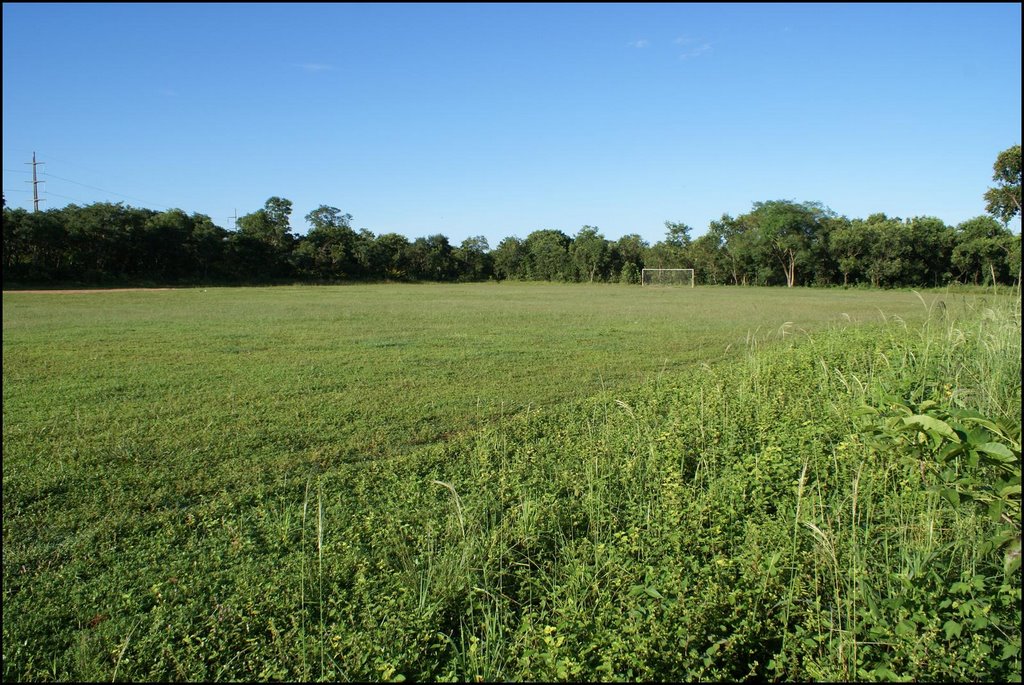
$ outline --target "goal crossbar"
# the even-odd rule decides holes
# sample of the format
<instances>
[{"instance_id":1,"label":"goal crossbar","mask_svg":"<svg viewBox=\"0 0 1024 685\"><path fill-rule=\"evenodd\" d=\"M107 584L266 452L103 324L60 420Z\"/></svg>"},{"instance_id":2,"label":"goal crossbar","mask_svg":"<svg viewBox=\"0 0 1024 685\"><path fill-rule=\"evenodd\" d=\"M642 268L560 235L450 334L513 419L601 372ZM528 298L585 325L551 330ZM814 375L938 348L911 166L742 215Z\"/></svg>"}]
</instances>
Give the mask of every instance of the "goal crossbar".
<instances>
[{"instance_id":1,"label":"goal crossbar","mask_svg":"<svg viewBox=\"0 0 1024 685\"><path fill-rule=\"evenodd\" d=\"M688 282L690 288L694 287L695 275L694 269L690 268L680 269L643 268L641 274L641 285L684 285Z\"/></svg>"}]
</instances>

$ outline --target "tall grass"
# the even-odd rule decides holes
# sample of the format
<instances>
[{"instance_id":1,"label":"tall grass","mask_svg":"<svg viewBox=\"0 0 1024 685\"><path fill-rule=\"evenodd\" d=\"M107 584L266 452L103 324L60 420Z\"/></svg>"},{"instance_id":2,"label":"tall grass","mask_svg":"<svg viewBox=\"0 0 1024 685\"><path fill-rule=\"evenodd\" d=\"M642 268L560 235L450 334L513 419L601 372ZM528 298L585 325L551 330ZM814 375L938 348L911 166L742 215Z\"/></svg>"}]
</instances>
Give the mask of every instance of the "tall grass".
<instances>
[{"instance_id":1,"label":"tall grass","mask_svg":"<svg viewBox=\"0 0 1024 685\"><path fill-rule=\"evenodd\" d=\"M1006 524L1019 536L1019 462L1016 473L1016 519L995 521L967 500L951 502L941 495L937 452L924 436L891 431L891 412L969 409L1008 429L989 436L1020 457L1020 315L1014 304L997 300L930 307L925 322L913 324L894 316L883 326L827 332L779 346L788 329L778 331L774 346L752 339L746 359L678 377L674 388L647 396L608 397L575 410L576 428L563 416L553 417L544 432L514 430L513 455L503 454L504 468L522 474L506 485L520 497L545 491L557 494L534 520L537 562L519 583L543 588L542 597L514 594L508 621L524 638L506 643L499 662L520 667L497 674L502 678L731 679L750 677L827 680L1020 678L1019 570L1005 575L1002 550L985 545ZM994 478L992 471L963 462L956 465L958 480ZM535 463L532 457L554 437L559 458ZM489 503L517 499L498 490L484 495ZM481 470L470 470L463 479L482 484ZM511 550L523 544L510 534L503 541Z\"/></svg>"}]
</instances>

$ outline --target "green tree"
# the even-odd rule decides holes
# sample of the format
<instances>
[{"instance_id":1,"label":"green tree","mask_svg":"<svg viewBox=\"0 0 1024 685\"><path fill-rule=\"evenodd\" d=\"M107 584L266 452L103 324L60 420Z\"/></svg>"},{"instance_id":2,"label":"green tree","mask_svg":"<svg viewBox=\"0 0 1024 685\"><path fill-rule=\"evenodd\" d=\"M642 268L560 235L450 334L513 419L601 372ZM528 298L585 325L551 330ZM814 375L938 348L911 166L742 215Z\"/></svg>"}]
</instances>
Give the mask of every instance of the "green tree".
<instances>
[{"instance_id":1,"label":"green tree","mask_svg":"<svg viewBox=\"0 0 1024 685\"><path fill-rule=\"evenodd\" d=\"M787 287L792 287L797 283L797 267L805 266L810 262L811 248L819 230L819 219L826 213L819 204L806 202L801 204L790 201L769 201L755 203L751 215L756 221L759 241L767 251L782 267L785 277Z\"/></svg>"},{"instance_id":2,"label":"green tree","mask_svg":"<svg viewBox=\"0 0 1024 685\"><path fill-rule=\"evenodd\" d=\"M276 196L268 199L263 208L238 218L237 223L237 232L243 236L260 241L282 252L290 248L293 237L291 231L289 220L292 209L291 201Z\"/></svg>"},{"instance_id":3,"label":"green tree","mask_svg":"<svg viewBox=\"0 0 1024 685\"><path fill-rule=\"evenodd\" d=\"M311 211L305 217L311 228L294 249L294 259L300 271L319 279L329 280L351 278L358 270L358 261L355 254L356 235L351 226L352 215L343 213L337 208L321 204L317 209Z\"/></svg>"},{"instance_id":4,"label":"green tree","mask_svg":"<svg viewBox=\"0 0 1024 685\"><path fill-rule=\"evenodd\" d=\"M47 281L64 277L70 251L63 210L51 209L39 212L30 212L21 208L3 208L3 251L4 265L3 276L5 281Z\"/></svg>"},{"instance_id":5,"label":"green tree","mask_svg":"<svg viewBox=\"0 0 1024 685\"><path fill-rule=\"evenodd\" d=\"M866 226L864 220L856 219L836 226L829 235L829 250L843 278L843 285L847 286L851 281L855 282L866 274L865 256L869 253L873 234Z\"/></svg>"},{"instance_id":6,"label":"green tree","mask_svg":"<svg viewBox=\"0 0 1024 685\"><path fill-rule=\"evenodd\" d=\"M186 249L190 256L194 275L204 281L212 277L223 277L225 273L224 263L226 246L230 233L222 227L215 225L209 216L194 212L191 217L191 232L186 242Z\"/></svg>"},{"instance_id":7,"label":"green tree","mask_svg":"<svg viewBox=\"0 0 1024 685\"><path fill-rule=\"evenodd\" d=\"M3 206L3 241L2 245L4 278L5 280L16 271L21 271L20 267L25 262L32 245L27 229L27 210L20 208L13 209Z\"/></svg>"},{"instance_id":8,"label":"green tree","mask_svg":"<svg viewBox=\"0 0 1024 685\"><path fill-rule=\"evenodd\" d=\"M485 280L493 274L493 266L492 259L489 253L489 247L487 239L483 236L472 236L463 240L459 247L454 250L454 257L457 264L458 276L460 280L476 281Z\"/></svg>"},{"instance_id":9,"label":"green tree","mask_svg":"<svg viewBox=\"0 0 1024 685\"><path fill-rule=\"evenodd\" d=\"M609 247L609 269L612 274L618 273L620 282L628 283L639 282L640 274L645 265L644 256L649 248L648 243L639 235L634 233L622 236ZM635 273L636 281L630 280Z\"/></svg>"},{"instance_id":10,"label":"green tree","mask_svg":"<svg viewBox=\"0 0 1024 685\"><path fill-rule=\"evenodd\" d=\"M495 276L500 279L528 279L528 266L529 252L524 240L512 236L502 239L492 254Z\"/></svg>"},{"instance_id":11,"label":"green tree","mask_svg":"<svg viewBox=\"0 0 1024 685\"><path fill-rule=\"evenodd\" d=\"M408 247L410 274L413 278L436 281L447 281L456 279L457 270L452 248L446 236L439 234L418 238Z\"/></svg>"},{"instance_id":12,"label":"green tree","mask_svg":"<svg viewBox=\"0 0 1024 685\"><path fill-rule=\"evenodd\" d=\"M571 242L570 238L559 230L545 229L532 232L526 237L526 244L528 255L528 273L530 278L552 281L563 281L570 280L571 274L571 264L568 250Z\"/></svg>"},{"instance_id":13,"label":"green tree","mask_svg":"<svg viewBox=\"0 0 1024 685\"><path fill-rule=\"evenodd\" d=\"M619 282L623 284L635 284L640 282L641 273L633 262L625 262L620 271L619 278Z\"/></svg>"},{"instance_id":14,"label":"green tree","mask_svg":"<svg viewBox=\"0 0 1024 685\"><path fill-rule=\"evenodd\" d=\"M1011 276L1015 274L1016 281L1019 285L1021 278L1022 250L1022 238L1021 234L1016 234L1011 241L1010 252L1008 258L1008 265Z\"/></svg>"},{"instance_id":15,"label":"green tree","mask_svg":"<svg viewBox=\"0 0 1024 685\"><path fill-rule=\"evenodd\" d=\"M146 221L157 212L150 210L132 208L119 203L102 202L83 206L69 205L60 211L67 235L67 264L70 276L93 282L99 282L138 274L143 270L138 260L139 251L137 245Z\"/></svg>"},{"instance_id":16,"label":"green tree","mask_svg":"<svg viewBox=\"0 0 1024 685\"><path fill-rule=\"evenodd\" d=\"M735 218L725 213L720 220L710 222L706 243L713 243L720 254L723 267L731 277L734 285L747 285L756 280L759 264L764 262L763 253L756 231L756 219L747 215Z\"/></svg>"},{"instance_id":17,"label":"green tree","mask_svg":"<svg viewBox=\"0 0 1024 685\"><path fill-rule=\"evenodd\" d=\"M956 245L952 252L952 265L959 271L961 279L977 284L986 281L993 283L1007 280L1011 272L1011 261L1014 245L1014 235L991 216L979 216L959 224L956 228Z\"/></svg>"},{"instance_id":18,"label":"green tree","mask_svg":"<svg viewBox=\"0 0 1024 685\"><path fill-rule=\"evenodd\" d=\"M808 282L821 286L827 286L832 284L837 280L839 272L837 261L831 250L831 237L832 233L843 229L850 224L850 220L842 216L836 216L830 211L823 208L817 220L816 229L811 237L807 253L807 263L805 269L809 276Z\"/></svg>"},{"instance_id":19,"label":"green tree","mask_svg":"<svg viewBox=\"0 0 1024 685\"><path fill-rule=\"evenodd\" d=\"M1021 145L1019 144L1000 152L993 166L994 171L993 180L997 183L996 187L989 189L984 196L987 211L1005 224L1009 223L1012 218L1021 213L1021 185L1022 171L1021 166L1022 158Z\"/></svg>"},{"instance_id":20,"label":"green tree","mask_svg":"<svg viewBox=\"0 0 1024 685\"><path fill-rule=\"evenodd\" d=\"M950 269L950 260L955 238L954 229L946 225L942 220L935 217L922 216L912 218L904 223L904 238L906 242L906 255L904 267L901 277L903 285L937 287L947 283L952 277Z\"/></svg>"},{"instance_id":21,"label":"green tree","mask_svg":"<svg viewBox=\"0 0 1024 685\"><path fill-rule=\"evenodd\" d=\"M340 209L326 205L321 205L308 213L305 217L312 230L319 230L339 228L351 229L352 214L343 214Z\"/></svg>"},{"instance_id":22,"label":"green tree","mask_svg":"<svg viewBox=\"0 0 1024 685\"><path fill-rule=\"evenodd\" d=\"M722 268L722 253L720 247L720 236L709 232L695 239L690 246L689 252L695 271L695 279L698 283L717 285L722 279L725 272Z\"/></svg>"},{"instance_id":23,"label":"green tree","mask_svg":"<svg viewBox=\"0 0 1024 685\"><path fill-rule=\"evenodd\" d=\"M609 259L608 242L599 232L597 227L585 225L580 230L569 246L569 251L572 262L578 273L592 283L596 277L603 280Z\"/></svg>"},{"instance_id":24,"label":"green tree","mask_svg":"<svg viewBox=\"0 0 1024 685\"><path fill-rule=\"evenodd\" d=\"M860 228L867 234L868 251L864 258L864 271L872 286L893 286L900 283L904 269L910 250L908 236L904 230L904 222L898 218L889 219L885 214L879 213L869 216Z\"/></svg>"},{"instance_id":25,"label":"green tree","mask_svg":"<svg viewBox=\"0 0 1024 685\"><path fill-rule=\"evenodd\" d=\"M374 242L374 258L380 271L376 273L382 277L400 280L411 277L410 251L411 245L405 236L395 233L387 233L378 236Z\"/></svg>"},{"instance_id":26,"label":"green tree","mask_svg":"<svg viewBox=\"0 0 1024 685\"><path fill-rule=\"evenodd\" d=\"M665 221L666 235L664 242L678 249L682 254L691 243L691 236L692 228L688 225L682 222L677 222ZM685 269L690 267L681 267Z\"/></svg>"},{"instance_id":27,"label":"green tree","mask_svg":"<svg viewBox=\"0 0 1024 685\"><path fill-rule=\"evenodd\" d=\"M138 260L142 266L147 277L163 281L178 279L188 274L191 259L186 245L192 232L192 220L186 212L180 209L170 209L147 218L144 224L136 246Z\"/></svg>"},{"instance_id":28,"label":"green tree","mask_svg":"<svg viewBox=\"0 0 1024 685\"><path fill-rule=\"evenodd\" d=\"M283 277L289 274L289 258L294 241L289 222L292 206L291 201L276 196L268 199L263 208L238 218L236 233L230 238L236 275L245 280L253 279L258 280Z\"/></svg>"},{"instance_id":29,"label":"green tree","mask_svg":"<svg viewBox=\"0 0 1024 685\"><path fill-rule=\"evenodd\" d=\"M647 252L647 265L653 268L693 268L688 253L691 243L690 234L692 230L686 223L665 221L666 233L665 238L651 247Z\"/></svg>"},{"instance_id":30,"label":"green tree","mask_svg":"<svg viewBox=\"0 0 1024 685\"><path fill-rule=\"evenodd\" d=\"M357 265L357 274L364 277L373 278L380 278L384 276L385 268L385 256L373 232L365 228L361 228L356 235L354 245L354 255Z\"/></svg>"}]
</instances>

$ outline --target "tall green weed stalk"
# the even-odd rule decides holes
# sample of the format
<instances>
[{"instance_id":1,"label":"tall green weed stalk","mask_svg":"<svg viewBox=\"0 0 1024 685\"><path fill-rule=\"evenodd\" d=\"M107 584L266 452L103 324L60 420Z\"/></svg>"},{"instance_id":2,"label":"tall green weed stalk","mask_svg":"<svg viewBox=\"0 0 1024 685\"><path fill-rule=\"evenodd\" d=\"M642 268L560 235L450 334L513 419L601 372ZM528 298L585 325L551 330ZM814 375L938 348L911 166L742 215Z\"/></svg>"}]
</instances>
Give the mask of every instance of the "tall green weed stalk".
<instances>
[{"instance_id":1,"label":"tall green weed stalk","mask_svg":"<svg viewBox=\"0 0 1024 685\"><path fill-rule=\"evenodd\" d=\"M928 321L915 327L894 319L868 365L867 383L855 378L851 363L840 355L821 365L827 382L861 404L852 423L856 429L834 447L836 468L819 475L815 504L799 522L808 532L808 552L821 582L834 590L828 595L807 595L808 608L786 632L802 639L809 652L791 646L791 656L812 679L1020 679L1020 465L1021 337L1019 304L1001 301L930 304ZM812 642L830 645L827 649L810 649Z\"/></svg>"}]
</instances>

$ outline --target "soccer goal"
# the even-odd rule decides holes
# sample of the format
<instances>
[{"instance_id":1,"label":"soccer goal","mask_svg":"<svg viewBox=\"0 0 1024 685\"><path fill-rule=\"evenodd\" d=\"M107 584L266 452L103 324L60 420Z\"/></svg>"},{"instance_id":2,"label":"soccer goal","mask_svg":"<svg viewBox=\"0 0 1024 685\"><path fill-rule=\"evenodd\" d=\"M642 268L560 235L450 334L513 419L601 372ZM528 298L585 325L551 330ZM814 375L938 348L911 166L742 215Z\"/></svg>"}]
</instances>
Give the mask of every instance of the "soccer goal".
<instances>
[{"instance_id":1,"label":"soccer goal","mask_svg":"<svg viewBox=\"0 0 1024 685\"><path fill-rule=\"evenodd\" d=\"M653 285L682 286L688 285L694 288L694 269L673 269L643 268L641 275L641 286Z\"/></svg>"}]
</instances>

